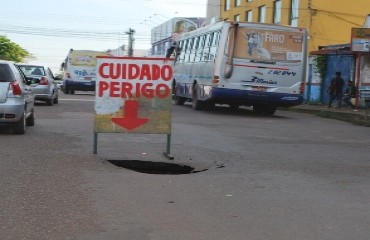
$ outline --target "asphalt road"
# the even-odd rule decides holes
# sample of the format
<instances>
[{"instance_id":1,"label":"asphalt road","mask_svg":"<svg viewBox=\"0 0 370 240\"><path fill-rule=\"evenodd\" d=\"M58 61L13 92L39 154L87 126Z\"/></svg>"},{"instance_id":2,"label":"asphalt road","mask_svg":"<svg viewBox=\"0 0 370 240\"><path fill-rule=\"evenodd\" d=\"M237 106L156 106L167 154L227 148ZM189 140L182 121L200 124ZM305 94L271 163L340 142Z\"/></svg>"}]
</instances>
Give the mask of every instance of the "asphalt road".
<instances>
[{"instance_id":1,"label":"asphalt road","mask_svg":"<svg viewBox=\"0 0 370 240\"><path fill-rule=\"evenodd\" d=\"M370 138L370 129L335 120L322 118L309 114L279 110L274 117L255 115L248 109L233 111L220 106L213 112L192 110L190 105L173 106L172 137L171 152L176 160L167 160L163 154L166 144L166 135L128 134L98 134L98 154L93 154L94 96L90 94L65 95L61 92L59 104L51 107L41 103L37 104L36 125L28 128L25 136L13 135L7 127L0 127L0 240L38 239L105 240L187 240L191 239L212 240L285 240L289 239L306 240L326 239L331 240L368 240L370 235L370 158L369 154ZM133 160L177 163L194 167L197 173L174 175L140 173L113 165L107 160Z\"/></svg>"}]
</instances>

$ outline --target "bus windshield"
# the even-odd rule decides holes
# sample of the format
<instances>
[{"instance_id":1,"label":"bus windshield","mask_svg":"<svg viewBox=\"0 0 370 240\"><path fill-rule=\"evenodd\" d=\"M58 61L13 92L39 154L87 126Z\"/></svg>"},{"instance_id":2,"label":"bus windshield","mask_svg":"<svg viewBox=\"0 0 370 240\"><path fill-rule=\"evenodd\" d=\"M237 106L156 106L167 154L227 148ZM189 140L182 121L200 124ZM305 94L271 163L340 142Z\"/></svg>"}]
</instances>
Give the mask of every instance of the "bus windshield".
<instances>
[{"instance_id":1,"label":"bus windshield","mask_svg":"<svg viewBox=\"0 0 370 240\"><path fill-rule=\"evenodd\" d=\"M239 27L236 36L234 55L234 58L264 61L275 61L296 63L302 61L303 53L304 32L297 32L280 30L262 29L256 29L248 27ZM234 29L230 28L227 46L231 46L231 41L234 41ZM229 51L226 47L225 55L228 55Z\"/></svg>"}]
</instances>

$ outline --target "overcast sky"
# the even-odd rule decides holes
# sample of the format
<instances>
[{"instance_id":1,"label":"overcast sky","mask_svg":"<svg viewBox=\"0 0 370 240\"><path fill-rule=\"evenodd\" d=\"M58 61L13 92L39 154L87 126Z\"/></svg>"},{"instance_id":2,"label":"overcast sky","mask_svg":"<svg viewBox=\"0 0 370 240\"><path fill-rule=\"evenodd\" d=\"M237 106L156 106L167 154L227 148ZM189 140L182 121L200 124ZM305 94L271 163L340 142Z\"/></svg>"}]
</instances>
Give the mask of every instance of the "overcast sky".
<instances>
[{"instance_id":1,"label":"overcast sky","mask_svg":"<svg viewBox=\"0 0 370 240\"><path fill-rule=\"evenodd\" d=\"M128 35L124 33L131 28L135 30L135 49L150 49L150 29L174 17L205 17L207 0L61 0L39 0L35 1L25 0L13 0L11 1L2 1L0 11L0 35L5 35L11 40L27 50L37 57L37 62L48 64L56 71L68 53L70 48L78 50L82 49L98 51L117 48L122 45L128 43Z\"/></svg>"}]
</instances>

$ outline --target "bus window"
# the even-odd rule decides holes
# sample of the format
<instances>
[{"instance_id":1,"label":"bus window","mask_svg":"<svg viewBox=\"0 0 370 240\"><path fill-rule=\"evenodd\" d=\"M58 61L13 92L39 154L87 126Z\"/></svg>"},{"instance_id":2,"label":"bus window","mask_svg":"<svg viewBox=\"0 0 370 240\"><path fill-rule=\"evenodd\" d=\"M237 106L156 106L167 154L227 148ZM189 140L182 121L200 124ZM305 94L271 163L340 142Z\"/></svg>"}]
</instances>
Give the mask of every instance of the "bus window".
<instances>
[{"instance_id":1,"label":"bus window","mask_svg":"<svg viewBox=\"0 0 370 240\"><path fill-rule=\"evenodd\" d=\"M203 35L199 37L199 41L197 51L196 50L195 62L198 62L202 60L202 56L204 48L205 39L205 35Z\"/></svg>"},{"instance_id":2,"label":"bus window","mask_svg":"<svg viewBox=\"0 0 370 240\"><path fill-rule=\"evenodd\" d=\"M212 46L213 34L215 33L208 33L206 37L205 45L203 55L203 61L207 61L209 60L210 48L211 44Z\"/></svg>"},{"instance_id":3,"label":"bus window","mask_svg":"<svg viewBox=\"0 0 370 240\"><path fill-rule=\"evenodd\" d=\"M183 41L179 42L178 41L175 49L175 61L177 62L181 62L181 56L183 45Z\"/></svg>"},{"instance_id":4,"label":"bus window","mask_svg":"<svg viewBox=\"0 0 370 240\"><path fill-rule=\"evenodd\" d=\"M186 45L186 41L181 41L180 44L180 50L178 62L182 62L184 61L185 53Z\"/></svg>"},{"instance_id":5,"label":"bus window","mask_svg":"<svg viewBox=\"0 0 370 240\"><path fill-rule=\"evenodd\" d=\"M186 57L186 53L188 45L188 40L184 40L183 43L183 45L180 56L181 60L181 62L185 62Z\"/></svg>"},{"instance_id":6,"label":"bus window","mask_svg":"<svg viewBox=\"0 0 370 240\"><path fill-rule=\"evenodd\" d=\"M195 37L193 41L193 44L191 50L190 57L189 61L192 62L194 62L196 53L198 46L199 41L199 37Z\"/></svg>"},{"instance_id":7,"label":"bus window","mask_svg":"<svg viewBox=\"0 0 370 240\"><path fill-rule=\"evenodd\" d=\"M216 55L218 46L219 44L219 40L220 34L219 32L215 32L214 34L212 43L210 49L209 56L209 60L212 60L213 61Z\"/></svg>"},{"instance_id":8,"label":"bus window","mask_svg":"<svg viewBox=\"0 0 370 240\"><path fill-rule=\"evenodd\" d=\"M187 40L187 45L185 53L185 60L183 61L188 62L190 61L191 50L193 45L193 41L194 39L192 38Z\"/></svg>"}]
</instances>

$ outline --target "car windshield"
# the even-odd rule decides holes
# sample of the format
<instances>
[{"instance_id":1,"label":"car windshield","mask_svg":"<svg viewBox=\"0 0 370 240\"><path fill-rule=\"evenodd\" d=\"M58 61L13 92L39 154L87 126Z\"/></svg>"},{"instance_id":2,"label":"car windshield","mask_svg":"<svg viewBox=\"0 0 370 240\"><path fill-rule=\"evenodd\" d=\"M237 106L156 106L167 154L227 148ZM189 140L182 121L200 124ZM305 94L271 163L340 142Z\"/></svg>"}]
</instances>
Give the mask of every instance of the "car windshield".
<instances>
[{"instance_id":1,"label":"car windshield","mask_svg":"<svg viewBox=\"0 0 370 240\"><path fill-rule=\"evenodd\" d=\"M0 82L9 82L13 81L12 77L10 73L10 67L6 64L1 64L0 62Z\"/></svg>"},{"instance_id":2,"label":"car windshield","mask_svg":"<svg viewBox=\"0 0 370 240\"><path fill-rule=\"evenodd\" d=\"M19 66L26 76L33 75L37 75L44 76L45 74L44 68L41 66L22 65L19 65Z\"/></svg>"}]
</instances>

